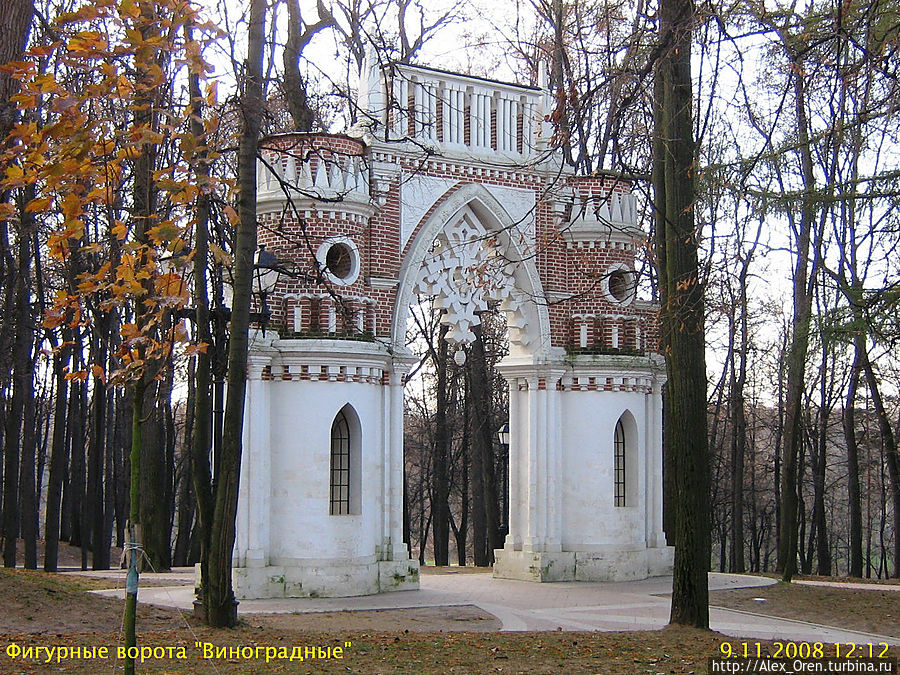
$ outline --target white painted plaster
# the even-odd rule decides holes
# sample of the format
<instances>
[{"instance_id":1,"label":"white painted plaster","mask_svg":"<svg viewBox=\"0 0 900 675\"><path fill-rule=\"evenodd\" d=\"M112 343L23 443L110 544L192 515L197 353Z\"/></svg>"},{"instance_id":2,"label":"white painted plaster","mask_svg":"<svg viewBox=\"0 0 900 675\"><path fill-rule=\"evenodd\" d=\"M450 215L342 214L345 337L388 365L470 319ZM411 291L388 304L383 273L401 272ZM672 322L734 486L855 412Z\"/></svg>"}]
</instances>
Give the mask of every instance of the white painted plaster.
<instances>
[{"instance_id":1,"label":"white painted plaster","mask_svg":"<svg viewBox=\"0 0 900 675\"><path fill-rule=\"evenodd\" d=\"M400 246L401 250L405 249L408 242L416 227L428 211L436 202L445 193L459 181L454 179L440 178L417 174L403 174L401 178L400 197Z\"/></svg>"}]
</instances>

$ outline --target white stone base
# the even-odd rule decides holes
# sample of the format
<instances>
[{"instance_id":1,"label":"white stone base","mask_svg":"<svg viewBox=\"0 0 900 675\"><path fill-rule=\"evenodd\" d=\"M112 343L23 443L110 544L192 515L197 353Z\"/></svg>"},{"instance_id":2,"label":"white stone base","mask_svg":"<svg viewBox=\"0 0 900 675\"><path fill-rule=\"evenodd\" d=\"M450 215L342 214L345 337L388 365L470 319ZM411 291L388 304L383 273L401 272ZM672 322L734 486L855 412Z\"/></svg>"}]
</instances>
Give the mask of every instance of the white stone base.
<instances>
[{"instance_id":1,"label":"white stone base","mask_svg":"<svg viewBox=\"0 0 900 675\"><path fill-rule=\"evenodd\" d=\"M661 547L635 550L620 550L577 552L530 552L505 549L495 550L493 577L539 582L574 581L629 581L664 575L672 573L674 547Z\"/></svg>"},{"instance_id":2,"label":"white stone base","mask_svg":"<svg viewBox=\"0 0 900 675\"><path fill-rule=\"evenodd\" d=\"M340 597L369 595L392 591L415 590L419 588L418 560L392 561L382 561L356 564L351 562L341 563L330 561L309 561L302 564L256 567L235 567L232 571L235 596L238 600L291 597Z\"/></svg>"}]
</instances>

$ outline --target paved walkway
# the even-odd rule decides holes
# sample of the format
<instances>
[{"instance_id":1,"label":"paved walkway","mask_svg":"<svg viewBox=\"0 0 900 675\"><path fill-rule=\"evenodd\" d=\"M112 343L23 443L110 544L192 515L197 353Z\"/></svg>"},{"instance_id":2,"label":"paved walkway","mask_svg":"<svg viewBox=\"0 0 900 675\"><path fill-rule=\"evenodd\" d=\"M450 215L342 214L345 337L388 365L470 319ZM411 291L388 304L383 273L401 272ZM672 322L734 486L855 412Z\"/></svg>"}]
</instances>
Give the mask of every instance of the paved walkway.
<instances>
[{"instance_id":1,"label":"paved walkway","mask_svg":"<svg viewBox=\"0 0 900 675\"><path fill-rule=\"evenodd\" d=\"M302 598L241 601L240 614L351 611L447 606L474 605L495 616L501 621L503 631L612 631L661 629L668 621L671 600L663 595L671 591L671 576L632 582L611 583L571 582L537 584L529 582L495 579L488 573L439 573L421 574L419 590L349 598ZM784 639L829 642L885 642L900 646L900 639L817 624L713 607L710 612L711 629L734 637L764 639ZM193 598L192 569L162 574L144 574L141 579L158 584L166 580L173 581L173 586L143 586L140 592L141 602L191 610ZM773 585L775 581L771 578L710 573L710 590ZM77 572L88 576L115 579L116 589L96 593L123 597L124 571L110 572Z\"/></svg>"},{"instance_id":2,"label":"paved walkway","mask_svg":"<svg viewBox=\"0 0 900 675\"><path fill-rule=\"evenodd\" d=\"M811 580L795 580L791 582L801 585L832 587L855 590L900 592L900 583L875 583L853 582L842 582Z\"/></svg>"}]
</instances>

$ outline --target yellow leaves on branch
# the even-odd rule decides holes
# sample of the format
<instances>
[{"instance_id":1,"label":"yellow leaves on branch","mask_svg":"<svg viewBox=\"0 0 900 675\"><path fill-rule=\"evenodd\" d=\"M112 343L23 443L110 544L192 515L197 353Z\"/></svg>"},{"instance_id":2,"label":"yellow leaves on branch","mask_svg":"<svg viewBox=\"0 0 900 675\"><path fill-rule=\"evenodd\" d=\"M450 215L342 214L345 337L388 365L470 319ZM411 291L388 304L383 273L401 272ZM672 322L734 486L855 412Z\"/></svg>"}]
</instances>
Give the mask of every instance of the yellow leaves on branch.
<instances>
[{"instance_id":1,"label":"yellow leaves on branch","mask_svg":"<svg viewBox=\"0 0 900 675\"><path fill-rule=\"evenodd\" d=\"M193 356L202 353L206 353L208 349L209 345L206 343L197 343L186 346L184 351L186 356Z\"/></svg>"},{"instance_id":2,"label":"yellow leaves on branch","mask_svg":"<svg viewBox=\"0 0 900 675\"><path fill-rule=\"evenodd\" d=\"M209 242L209 249L215 262L226 267L231 267L233 263L233 257L216 244L213 242Z\"/></svg>"},{"instance_id":3,"label":"yellow leaves on branch","mask_svg":"<svg viewBox=\"0 0 900 675\"><path fill-rule=\"evenodd\" d=\"M54 328L64 325L75 327L85 326L86 322L83 318L80 296L70 294L60 289L54 296L52 305L45 310L44 321L45 327Z\"/></svg>"},{"instance_id":4,"label":"yellow leaves on branch","mask_svg":"<svg viewBox=\"0 0 900 675\"><path fill-rule=\"evenodd\" d=\"M676 290L681 292L685 292L690 290L698 284L698 279L695 275L687 279L676 281Z\"/></svg>"},{"instance_id":5,"label":"yellow leaves on branch","mask_svg":"<svg viewBox=\"0 0 900 675\"><path fill-rule=\"evenodd\" d=\"M93 270L80 274L73 289L58 292L44 314L45 327L86 326L92 315L84 299L91 297L92 313L130 305L139 323L122 326L121 370L107 375L97 366L68 375L75 380L91 376L110 384L134 380L171 358L174 344L190 340L185 326L174 319L188 300L188 289L177 269L163 269L158 257L184 250L197 196L220 188L211 178L197 179L196 163L202 152L215 157L207 148L208 139L189 134L191 107L165 109L152 124L122 121L143 119L151 100L164 100L157 93L171 75L163 64L203 75L208 71L200 41L185 41L183 28L189 21L200 34L213 35L217 29L201 22L194 7L183 0L97 0L60 14L52 26L53 42L30 49L26 59L3 66L21 84L13 101L24 114L0 153L0 190L16 190L33 184L38 194L24 206L28 212L39 215L48 228L47 247L51 256L65 264L77 250ZM143 230L127 212L128 200L122 200L124 182L132 173L130 165L151 153L171 164L153 175L159 199L158 210L169 218L148 224L145 238L135 236ZM0 204L0 219L17 216L15 202ZM215 83L207 85L206 95L209 106L216 104ZM209 135L217 129L217 121L203 118L203 127ZM96 241L86 242L88 232L101 232ZM40 106L40 121L30 112ZM199 345L190 348L190 354L206 348ZM179 261L190 261L190 254L179 256Z\"/></svg>"},{"instance_id":6,"label":"yellow leaves on branch","mask_svg":"<svg viewBox=\"0 0 900 675\"><path fill-rule=\"evenodd\" d=\"M119 4L119 13L124 16L135 19L139 17L141 12L139 4L136 0L122 0Z\"/></svg>"},{"instance_id":7,"label":"yellow leaves on branch","mask_svg":"<svg viewBox=\"0 0 900 675\"><path fill-rule=\"evenodd\" d=\"M230 205L225 205L224 212L229 222L233 226L237 226L240 222L240 218L238 212Z\"/></svg>"},{"instance_id":8,"label":"yellow leaves on branch","mask_svg":"<svg viewBox=\"0 0 900 675\"><path fill-rule=\"evenodd\" d=\"M173 221L164 221L159 224L151 228L147 231L147 235L151 242L156 246L164 246L169 242L177 238L181 235L181 229Z\"/></svg>"},{"instance_id":9,"label":"yellow leaves on branch","mask_svg":"<svg viewBox=\"0 0 900 675\"><path fill-rule=\"evenodd\" d=\"M106 37L97 31L89 30L84 30L70 37L66 45L67 52L80 57L106 58L109 54L109 45Z\"/></svg>"},{"instance_id":10,"label":"yellow leaves on branch","mask_svg":"<svg viewBox=\"0 0 900 675\"><path fill-rule=\"evenodd\" d=\"M30 213L41 213L47 211L52 203L52 197L48 196L33 199L26 205L25 210Z\"/></svg>"},{"instance_id":11,"label":"yellow leaves on branch","mask_svg":"<svg viewBox=\"0 0 900 675\"><path fill-rule=\"evenodd\" d=\"M105 386L106 382L106 375L105 371L101 366L97 365L91 365L91 372L93 376L101 381Z\"/></svg>"}]
</instances>

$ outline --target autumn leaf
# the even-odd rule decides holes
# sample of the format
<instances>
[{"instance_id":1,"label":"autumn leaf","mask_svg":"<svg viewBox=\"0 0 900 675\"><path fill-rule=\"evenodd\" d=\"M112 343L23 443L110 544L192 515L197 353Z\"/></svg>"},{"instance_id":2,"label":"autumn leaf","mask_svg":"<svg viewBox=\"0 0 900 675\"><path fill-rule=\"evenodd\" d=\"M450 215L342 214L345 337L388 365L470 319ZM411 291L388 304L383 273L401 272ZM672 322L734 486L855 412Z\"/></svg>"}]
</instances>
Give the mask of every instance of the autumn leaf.
<instances>
[{"instance_id":1,"label":"autumn leaf","mask_svg":"<svg viewBox=\"0 0 900 675\"><path fill-rule=\"evenodd\" d=\"M106 374L104 370L101 366L97 365L91 365L91 371L94 377L100 380L106 386Z\"/></svg>"},{"instance_id":2,"label":"autumn leaf","mask_svg":"<svg viewBox=\"0 0 900 675\"><path fill-rule=\"evenodd\" d=\"M175 224L170 221L165 221L148 230L147 234L151 241L156 245L162 245L179 236L180 230Z\"/></svg>"},{"instance_id":3,"label":"autumn leaf","mask_svg":"<svg viewBox=\"0 0 900 675\"><path fill-rule=\"evenodd\" d=\"M209 346L207 343L198 343L196 344L188 345L184 351L187 356L193 356L202 353L206 354Z\"/></svg>"},{"instance_id":4,"label":"autumn leaf","mask_svg":"<svg viewBox=\"0 0 900 675\"><path fill-rule=\"evenodd\" d=\"M112 230L113 235L120 241L124 241L127 235L128 231L126 224L122 221L116 220Z\"/></svg>"},{"instance_id":5,"label":"autumn leaf","mask_svg":"<svg viewBox=\"0 0 900 675\"><path fill-rule=\"evenodd\" d=\"M95 31L83 31L70 38L67 46L68 52L85 52L90 53L108 49L108 45L104 36Z\"/></svg>"},{"instance_id":6,"label":"autumn leaf","mask_svg":"<svg viewBox=\"0 0 900 675\"><path fill-rule=\"evenodd\" d=\"M236 210L230 205L225 205L224 212L229 221L230 224L234 226L238 225L240 221L239 216Z\"/></svg>"},{"instance_id":7,"label":"autumn leaf","mask_svg":"<svg viewBox=\"0 0 900 675\"><path fill-rule=\"evenodd\" d=\"M211 241L209 244L209 249L215 262L229 268L233 261L233 257L224 251L221 247Z\"/></svg>"}]
</instances>

